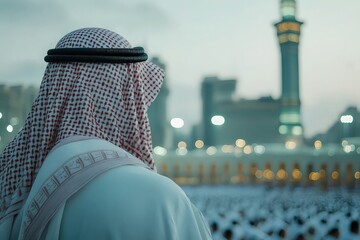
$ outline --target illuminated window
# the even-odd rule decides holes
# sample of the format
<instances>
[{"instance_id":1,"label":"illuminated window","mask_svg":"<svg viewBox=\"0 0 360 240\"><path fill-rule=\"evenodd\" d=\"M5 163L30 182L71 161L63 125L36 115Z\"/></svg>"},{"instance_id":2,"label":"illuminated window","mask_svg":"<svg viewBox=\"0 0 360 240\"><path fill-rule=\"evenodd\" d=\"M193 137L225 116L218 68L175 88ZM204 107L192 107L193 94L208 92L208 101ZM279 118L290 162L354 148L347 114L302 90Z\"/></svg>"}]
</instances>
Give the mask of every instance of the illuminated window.
<instances>
[{"instance_id":1,"label":"illuminated window","mask_svg":"<svg viewBox=\"0 0 360 240\"><path fill-rule=\"evenodd\" d=\"M300 114L296 113L284 113L280 115L280 122L283 123L289 123L296 124L300 123Z\"/></svg>"},{"instance_id":2,"label":"illuminated window","mask_svg":"<svg viewBox=\"0 0 360 240\"><path fill-rule=\"evenodd\" d=\"M280 44L281 43L283 43L288 41L288 36L286 34L282 34L278 36Z\"/></svg>"},{"instance_id":3,"label":"illuminated window","mask_svg":"<svg viewBox=\"0 0 360 240\"><path fill-rule=\"evenodd\" d=\"M296 5L295 1L291 1L283 0L281 3L280 8L281 16L286 17L295 17L296 11Z\"/></svg>"},{"instance_id":4,"label":"illuminated window","mask_svg":"<svg viewBox=\"0 0 360 240\"><path fill-rule=\"evenodd\" d=\"M286 34L282 34L278 36L279 42L282 43L289 42L287 41L298 43L299 41L299 35L295 34L288 33Z\"/></svg>"},{"instance_id":5,"label":"illuminated window","mask_svg":"<svg viewBox=\"0 0 360 240\"><path fill-rule=\"evenodd\" d=\"M300 32L300 25L299 23L291 22L284 22L277 25L278 32L283 33L281 32L289 31Z\"/></svg>"},{"instance_id":6,"label":"illuminated window","mask_svg":"<svg viewBox=\"0 0 360 240\"><path fill-rule=\"evenodd\" d=\"M299 42L299 35L295 34L288 34L288 37L289 41L297 43Z\"/></svg>"}]
</instances>

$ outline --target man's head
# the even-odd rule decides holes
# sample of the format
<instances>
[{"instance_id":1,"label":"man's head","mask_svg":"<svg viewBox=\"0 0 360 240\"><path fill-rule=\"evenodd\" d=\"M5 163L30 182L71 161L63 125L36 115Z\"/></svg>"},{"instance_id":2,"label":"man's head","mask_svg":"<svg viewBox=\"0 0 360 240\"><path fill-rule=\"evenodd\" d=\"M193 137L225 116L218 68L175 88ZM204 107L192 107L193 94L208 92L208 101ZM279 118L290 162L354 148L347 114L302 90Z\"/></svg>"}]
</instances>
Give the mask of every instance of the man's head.
<instances>
[{"instance_id":1,"label":"man's head","mask_svg":"<svg viewBox=\"0 0 360 240\"><path fill-rule=\"evenodd\" d=\"M147 110L159 92L164 76L163 70L150 62L142 61L123 63L102 61L84 62L65 59L55 62L49 61L40 87L39 94L33 104L30 112L22 129L8 145L0 156L0 177L0 220L6 216L10 207L14 213L22 206L21 202L28 193L46 156L56 143L69 136L78 135L101 138L108 141L126 150L146 163L150 168L155 169L152 153L151 134L147 114ZM73 50L78 48L82 51L98 49L118 53L131 48L130 42L118 34L108 30L99 28L84 28L71 32L60 39L55 48L55 52Z\"/></svg>"}]
</instances>

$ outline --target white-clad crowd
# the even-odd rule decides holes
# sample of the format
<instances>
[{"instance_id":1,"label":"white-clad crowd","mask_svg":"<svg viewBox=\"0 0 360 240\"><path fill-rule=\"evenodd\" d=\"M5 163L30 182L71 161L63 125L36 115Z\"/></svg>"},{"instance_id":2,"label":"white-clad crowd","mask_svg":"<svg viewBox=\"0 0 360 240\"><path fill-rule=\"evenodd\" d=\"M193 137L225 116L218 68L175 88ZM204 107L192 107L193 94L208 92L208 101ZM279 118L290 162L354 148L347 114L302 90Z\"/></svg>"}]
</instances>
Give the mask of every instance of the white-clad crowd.
<instances>
[{"instance_id":1,"label":"white-clad crowd","mask_svg":"<svg viewBox=\"0 0 360 240\"><path fill-rule=\"evenodd\" d=\"M265 239L276 240L287 239L291 240L334 239L350 240L355 239L360 239L359 225L360 221L360 190L339 189L322 190L315 188L298 187L294 188L289 187L245 186L237 186L184 186L183 188L197 207L202 211L211 228L214 240L232 239L237 240L258 240Z\"/></svg>"}]
</instances>

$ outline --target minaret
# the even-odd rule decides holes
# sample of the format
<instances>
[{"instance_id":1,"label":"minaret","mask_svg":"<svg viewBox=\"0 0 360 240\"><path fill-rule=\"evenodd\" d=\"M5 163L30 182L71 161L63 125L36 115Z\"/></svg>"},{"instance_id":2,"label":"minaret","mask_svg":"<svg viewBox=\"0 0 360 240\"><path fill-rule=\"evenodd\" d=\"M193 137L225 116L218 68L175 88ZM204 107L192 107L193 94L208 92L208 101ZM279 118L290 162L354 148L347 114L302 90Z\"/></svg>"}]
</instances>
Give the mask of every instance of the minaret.
<instances>
[{"instance_id":1,"label":"minaret","mask_svg":"<svg viewBox=\"0 0 360 240\"><path fill-rule=\"evenodd\" d=\"M296 18L296 0L281 0L280 10L282 19L281 21L275 24L276 29L281 52L281 63L282 93L281 98L282 108L280 118L279 132L285 141L289 140L293 140L300 143L303 138L303 130L301 122L300 108L299 79L299 59L298 54L300 35L300 29L303 22L298 21Z\"/></svg>"}]
</instances>

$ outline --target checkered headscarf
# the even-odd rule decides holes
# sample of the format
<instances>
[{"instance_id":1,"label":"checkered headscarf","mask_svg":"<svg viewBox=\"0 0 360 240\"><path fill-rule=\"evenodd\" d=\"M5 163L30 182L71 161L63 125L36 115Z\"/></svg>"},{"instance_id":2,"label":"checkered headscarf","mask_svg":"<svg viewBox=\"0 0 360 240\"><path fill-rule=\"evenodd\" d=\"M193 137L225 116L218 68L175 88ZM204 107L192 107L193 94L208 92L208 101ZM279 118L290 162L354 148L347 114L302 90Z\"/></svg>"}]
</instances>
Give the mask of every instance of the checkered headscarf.
<instances>
[{"instance_id":1,"label":"checkered headscarf","mask_svg":"<svg viewBox=\"0 0 360 240\"><path fill-rule=\"evenodd\" d=\"M7 216L17 213L22 206L29 192L37 174L47 154L60 140L73 135L96 137L106 140L126 150L143 161L151 168L155 168L152 156L152 148L150 130L147 114L148 108L159 92L164 76L163 70L149 62L119 64L103 63L50 63L47 67L40 87L39 94L34 103L23 128L7 146L0 156L0 221ZM69 33L57 43L56 48L131 48L129 42L119 35L108 30L96 28L85 28Z\"/></svg>"}]
</instances>

